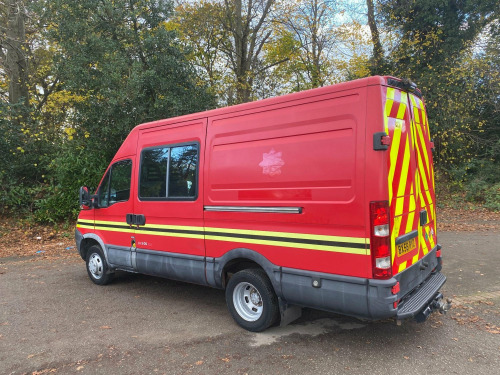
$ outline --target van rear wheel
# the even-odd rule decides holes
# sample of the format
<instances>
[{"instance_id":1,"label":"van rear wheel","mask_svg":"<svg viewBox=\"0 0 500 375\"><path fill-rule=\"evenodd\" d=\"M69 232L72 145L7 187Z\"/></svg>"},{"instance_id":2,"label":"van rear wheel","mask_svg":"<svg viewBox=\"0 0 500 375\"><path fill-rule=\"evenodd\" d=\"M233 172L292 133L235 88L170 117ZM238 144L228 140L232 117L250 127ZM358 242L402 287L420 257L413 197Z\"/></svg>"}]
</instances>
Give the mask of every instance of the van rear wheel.
<instances>
[{"instance_id":1,"label":"van rear wheel","mask_svg":"<svg viewBox=\"0 0 500 375\"><path fill-rule=\"evenodd\" d=\"M104 285L109 283L113 279L113 274L109 272L109 268L106 262L106 260L100 247L95 245L90 247L87 253L86 266L89 277L95 284L100 285Z\"/></svg>"},{"instance_id":2,"label":"van rear wheel","mask_svg":"<svg viewBox=\"0 0 500 375\"><path fill-rule=\"evenodd\" d=\"M248 269L235 273L229 281L226 290L226 301L230 312L233 318L241 327L253 332L259 332L265 330L277 321L279 316L278 301L273 289L272 285L264 271L260 269Z\"/></svg>"}]
</instances>

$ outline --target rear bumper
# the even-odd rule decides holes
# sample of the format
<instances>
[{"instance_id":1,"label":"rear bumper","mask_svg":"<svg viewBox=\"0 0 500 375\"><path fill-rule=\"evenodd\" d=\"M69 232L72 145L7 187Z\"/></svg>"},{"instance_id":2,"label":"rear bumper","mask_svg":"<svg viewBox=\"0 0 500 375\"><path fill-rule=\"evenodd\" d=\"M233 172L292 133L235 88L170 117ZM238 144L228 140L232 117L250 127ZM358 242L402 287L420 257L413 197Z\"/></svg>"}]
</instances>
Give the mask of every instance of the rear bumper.
<instances>
[{"instance_id":1,"label":"rear bumper","mask_svg":"<svg viewBox=\"0 0 500 375\"><path fill-rule=\"evenodd\" d=\"M422 259L404 271L387 280L368 279L313 272L286 268L282 268L279 275L281 290L280 297L289 304L329 311L371 320L379 320L389 318L394 318L400 320L416 317L430 306L431 311L438 309L439 301L435 301L439 291L447 279L440 271L441 259L436 257L437 246ZM393 287L399 283L399 292L393 293Z\"/></svg>"},{"instance_id":2,"label":"rear bumper","mask_svg":"<svg viewBox=\"0 0 500 375\"><path fill-rule=\"evenodd\" d=\"M398 305L396 317L398 320L410 318L414 317L429 306L436 298L440 289L446 281L446 276L438 272L430 275L430 277L415 290L403 299Z\"/></svg>"},{"instance_id":3,"label":"rear bumper","mask_svg":"<svg viewBox=\"0 0 500 375\"><path fill-rule=\"evenodd\" d=\"M75 240L77 249L80 256L85 260L81 250L81 245L83 238L83 236L80 231L76 228L75 231Z\"/></svg>"}]
</instances>

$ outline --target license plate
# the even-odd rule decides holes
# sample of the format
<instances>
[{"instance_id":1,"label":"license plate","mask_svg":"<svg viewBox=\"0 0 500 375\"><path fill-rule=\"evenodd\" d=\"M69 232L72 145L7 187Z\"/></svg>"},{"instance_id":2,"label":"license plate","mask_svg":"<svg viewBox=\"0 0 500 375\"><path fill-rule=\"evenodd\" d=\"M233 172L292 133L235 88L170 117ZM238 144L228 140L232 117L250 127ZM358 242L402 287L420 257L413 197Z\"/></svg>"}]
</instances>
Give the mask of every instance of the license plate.
<instances>
[{"instance_id":1,"label":"license plate","mask_svg":"<svg viewBox=\"0 0 500 375\"><path fill-rule=\"evenodd\" d=\"M399 256L401 256L415 249L416 247L416 240L417 239L413 238L400 244L397 244L396 247L398 255Z\"/></svg>"}]
</instances>

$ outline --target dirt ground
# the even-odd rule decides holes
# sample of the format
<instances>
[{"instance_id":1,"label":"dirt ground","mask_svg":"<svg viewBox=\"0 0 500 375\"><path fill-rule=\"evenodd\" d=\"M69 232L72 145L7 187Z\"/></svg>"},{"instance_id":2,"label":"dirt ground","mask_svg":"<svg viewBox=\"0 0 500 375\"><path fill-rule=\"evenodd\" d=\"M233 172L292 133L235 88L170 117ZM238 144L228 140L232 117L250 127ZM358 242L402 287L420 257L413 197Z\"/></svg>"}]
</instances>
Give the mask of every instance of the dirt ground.
<instances>
[{"instance_id":1,"label":"dirt ground","mask_svg":"<svg viewBox=\"0 0 500 375\"><path fill-rule=\"evenodd\" d=\"M497 373L500 355L500 280L498 275L500 232L500 217L498 213L439 210L439 242L443 245L444 273L448 279L442 290L445 296L453 299L453 307L447 315L434 314L424 324L406 321L399 327L392 321L369 322L305 308L301 318L284 328L275 327L258 334L244 331L233 322L226 308L223 291L138 274L118 273L113 283L104 287L94 285L88 278L83 261L75 251L72 230L55 230L49 227L19 227L1 224L0 252L0 374L302 374L386 374L392 370L415 375L440 373L486 375Z\"/></svg>"}]
</instances>

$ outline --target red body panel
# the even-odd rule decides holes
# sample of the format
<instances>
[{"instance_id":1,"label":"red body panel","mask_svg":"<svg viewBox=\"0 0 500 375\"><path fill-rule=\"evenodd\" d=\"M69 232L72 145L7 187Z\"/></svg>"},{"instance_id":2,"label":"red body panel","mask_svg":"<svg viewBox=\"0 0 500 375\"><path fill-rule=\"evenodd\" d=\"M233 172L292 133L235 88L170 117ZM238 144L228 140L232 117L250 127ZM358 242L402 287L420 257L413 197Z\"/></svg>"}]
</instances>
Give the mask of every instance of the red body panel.
<instances>
[{"instance_id":1,"label":"red body panel","mask_svg":"<svg viewBox=\"0 0 500 375\"><path fill-rule=\"evenodd\" d=\"M134 243L140 249L214 258L219 258L233 249L246 248L258 253L276 266L341 275L371 278L369 201L390 200L391 220L402 220L404 229L398 235L414 227L419 207L426 207L430 214L428 227L418 239L425 238L425 232L435 227L433 182L431 153L427 149L426 187L417 173L419 147L427 147L427 143L415 143L411 129L413 123L412 112L423 111L423 104L418 98L413 109L408 106L399 120L397 107L388 109L386 79L381 76L364 79L266 100L141 125L134 129L117 153L112 163L129 158L133 160L130 200L106 208L80 212L80 220L90 223L95 217L96 230L89 225L78 226L83 233L95 232L104 243L126 248ZM138 196L141 150L155 146L169 146L194 142L199 145L199 164L197 172L197 196L192 200L142 201ZM398 125L412 152L408 162L396 158L397 166L391 165L390 151L373 151L373 133L385 130L393 138ZM400 265L424 250L419 246L403 258L392 257L394 273L400 271ZM249 208L296 208L297 213L243 212ZM126 214L145 215L146 226L126 226ZM402 190L398 183L405 167L406 185ZM244 209L236 212L220 211L220 207L238 207ZM401 102L401 91L394 89L396 95L392 102ZM420 123L427 123L424 112L419 114ZM428 137L428 127L423 126L423 137ZM404 208L396 213L399 198ZM387 179L393 168L395 179ZM108 226L96 226L108 221ZM411 216L412 224L406 224Z\"/></svg>"}]
</instances>

